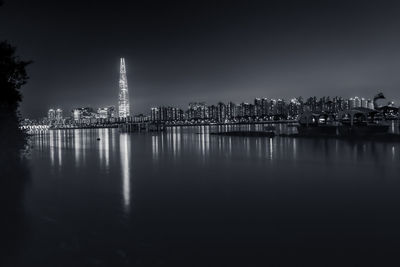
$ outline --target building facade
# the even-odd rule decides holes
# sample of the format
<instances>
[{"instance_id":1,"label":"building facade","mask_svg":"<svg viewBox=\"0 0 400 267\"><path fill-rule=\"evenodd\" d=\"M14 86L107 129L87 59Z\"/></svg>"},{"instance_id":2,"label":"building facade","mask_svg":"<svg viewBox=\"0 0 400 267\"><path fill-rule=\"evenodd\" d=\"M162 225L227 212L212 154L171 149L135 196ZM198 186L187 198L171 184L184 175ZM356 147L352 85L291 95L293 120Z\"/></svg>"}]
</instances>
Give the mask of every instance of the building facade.
<instances>
[{"instance_id":1,"label":"building facade","mask_svg":"<svg viewBox=\"0 0 400 267\"><path fill-rule=\"evenodd\" d=\"M119 88L120 92L119 93L119 99L118 106L119 118L126 118L130 116L130 106L128 88L128 84L126 70L125 59L121 57L120 64L120 71Z\"/></svg>"}]
</instances>

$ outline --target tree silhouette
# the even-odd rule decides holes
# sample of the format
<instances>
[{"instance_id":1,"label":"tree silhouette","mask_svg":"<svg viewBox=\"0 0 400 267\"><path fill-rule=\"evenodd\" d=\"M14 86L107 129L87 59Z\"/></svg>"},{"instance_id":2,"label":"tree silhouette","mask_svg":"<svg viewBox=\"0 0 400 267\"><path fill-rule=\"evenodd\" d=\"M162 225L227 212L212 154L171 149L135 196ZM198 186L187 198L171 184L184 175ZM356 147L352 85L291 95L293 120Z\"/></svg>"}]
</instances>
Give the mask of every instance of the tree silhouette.
<instances>
[{"instance_id":1,"label":"tree silhouette","mask_svg":"<svg viewBox=\"0 0 400 267\"><path fill-rule=\"evenodd\" d=\"M0 126L0 147L2 147L1 158L10 156L9 153L18 154L20 149L24 146L25 135L23 131L19 129L19 121L18 110L19 104L22 100L22 96L20 91L21 87L25 84L29 78L26 71L26 66L32 62L28 61L23 61L15 54L16 48L11 45L6 41L2 41L0 44Z\"/></svg>"},{"instance_id":2,"label":"tree silhouette","mask_svg":"<svg viewBox=\"0 0 400 267\"><path fill-rule=\"evenodd\" d=\"M0 209L2 212L2 219L0 222L0 234L1 238L0 245L0 266L15 266L15 262L17 258L17 252L21 245L25 235L26 229L25 223L23 202L23 195L26 181L29 179L29 170L25 162L20 159L20 151L24 146L26 142L25 134L19 127L18 107L22 99L20 88L27 82L28 78L26 67L30 62L20 60L15 53L17 49L4 40L0 43ZM0 0L0 8L4 2Z\"/></svg>"},{"instance_id":3,"label":"tree silhouette","mask_svg":"<svg viewBox=\"0 0 400 267\"><path fill-rule=\"evenodd\" d=\"M28 61L21 61L15 54L16 48L10 45L7 41L2 41L4 42L0 42L0 85L2 98L0 100L0 108L5 111L14 112L17 110L19 103L22 99L22 96L19 90L27 81L29 77L26 72L26 66L32 62Z\"/></svg>"}]
</instances>

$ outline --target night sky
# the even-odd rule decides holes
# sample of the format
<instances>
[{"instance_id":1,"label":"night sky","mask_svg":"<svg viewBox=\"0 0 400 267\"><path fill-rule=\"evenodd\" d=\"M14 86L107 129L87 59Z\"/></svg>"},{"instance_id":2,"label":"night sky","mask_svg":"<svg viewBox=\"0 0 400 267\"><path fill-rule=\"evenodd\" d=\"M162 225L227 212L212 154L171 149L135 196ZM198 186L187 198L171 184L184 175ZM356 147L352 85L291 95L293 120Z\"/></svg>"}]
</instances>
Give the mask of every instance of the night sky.
<instances>
[{"instance_id":1,"label":"night sky","mask_svg":"<svg viewBox=\"0 0 400 267\"><path fill-rule=\"evenodd\" d=\"M357 95L371 98L378 90L382 90L388 99L397 101L400 97L400 2L392 1L274 1L154 1L56 1L6 0L0 11L0 39L7 39L18 48L17 52L24 59L30 59L35 62L29 68L31 79L23 89L24 99L21 109L23 117L44 117L49 107L61 107L68 113L73 107L88 106L95 107L113 105L117 106L119 58L126 57L132 113L148 113L151 106L162 105L173 105L185 108L190 101L205 101L211 104L219 101L250 102L256 97L284 98L331 95L349 97Z\"/></svg>"}]
</instances>

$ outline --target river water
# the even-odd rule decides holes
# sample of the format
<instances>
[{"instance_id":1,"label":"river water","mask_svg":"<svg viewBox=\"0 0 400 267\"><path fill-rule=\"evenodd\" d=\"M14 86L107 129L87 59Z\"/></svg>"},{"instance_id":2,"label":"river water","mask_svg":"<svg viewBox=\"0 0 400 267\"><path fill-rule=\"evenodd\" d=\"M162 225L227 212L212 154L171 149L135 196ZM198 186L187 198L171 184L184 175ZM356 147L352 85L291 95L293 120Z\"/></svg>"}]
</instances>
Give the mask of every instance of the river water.
<instances>
[{"instance_id":1,"label":"river water","mask_svg":"<svg viewBox=\"0 0 400 267\"><path fill-rule=\"evenodd\" d=\"M284 137L234 137L209 135L210 126L169 128L165 133L120 133L115 129L77 130L57 130L31 137L32 148L28 156L30 175L24 198L26 229L18 247L18 256L13 261L16 266L312 266L388 266L399 261L397 255L400 244L400 144L332 139L308 139Z\"/></svg>"}]
</instances>

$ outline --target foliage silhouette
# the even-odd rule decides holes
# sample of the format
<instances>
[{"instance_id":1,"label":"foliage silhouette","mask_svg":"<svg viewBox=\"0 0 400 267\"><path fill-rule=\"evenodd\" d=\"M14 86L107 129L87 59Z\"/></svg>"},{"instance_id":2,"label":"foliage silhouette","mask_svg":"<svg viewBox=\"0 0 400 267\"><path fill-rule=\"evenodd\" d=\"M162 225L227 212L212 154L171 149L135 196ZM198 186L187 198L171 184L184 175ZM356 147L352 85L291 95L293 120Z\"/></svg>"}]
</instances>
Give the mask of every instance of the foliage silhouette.
<instances>
[{"instance_id":1,"label":"foliage silhouette","mask_svg":"<svg viewBox=\"0 0 400 267\"><path fill-rule=\"evenodd\" d=\"M26 66L32 62L30 61L22 61L15 55L16 49L6 41L2 41L0 44L0 126L0 147L2 147L0 160L1 158L3 160L12 156L18 156L26 141L26 135L19 127L19 121L18 110L19 104L22 100L22 96L20 91L21 87L25 84L29 78L26 71Z\"/></svg>"},{"instance_id":2,"label":"foliage silhouette","mask_svg":"<svg viewBox=\"0 0 400 267\"><path fill-rule=\"evenodd\" d=\"M22 100L21 87L26 83L29 78L26 71L26 66L32 62L28 61L22 61L16 54L16 48L6 41L1 41L0 44L0 210L2 218L0 221L1 250L0 248L0 266L16 266L15 262L18 258L17 254L20 249L22 242L26 234L27 229L23 203L24 188L29 176L29 169L24 158L20 156L22 150L25 146L27 142L26 134L19 128L19 118L18 109L19 105ZM0 8L4 2L0 0Z\"/></svg>"}]
</instances>

